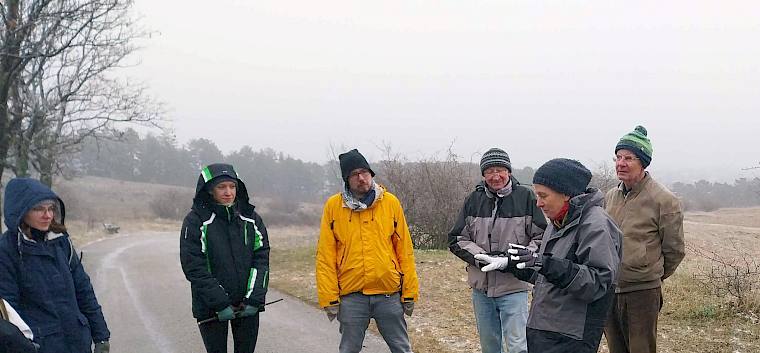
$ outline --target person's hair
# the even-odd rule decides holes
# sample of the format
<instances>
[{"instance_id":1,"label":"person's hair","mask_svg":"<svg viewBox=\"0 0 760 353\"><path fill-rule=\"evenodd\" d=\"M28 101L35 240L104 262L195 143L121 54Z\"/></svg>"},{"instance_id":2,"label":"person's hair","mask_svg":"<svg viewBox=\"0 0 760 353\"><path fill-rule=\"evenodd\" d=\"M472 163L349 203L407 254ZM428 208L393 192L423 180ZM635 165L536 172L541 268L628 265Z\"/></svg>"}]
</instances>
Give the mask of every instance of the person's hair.
<instances>
[{"instance_id":1,"label":"person's hair","mask_svg":"<svg viewBox=\"0 0 760 353\"><path fill-rule=\"evenodd\" d=\"M63 233L67 231L66 226L53 220L50 225L47 231L51 231L55 233ZM21 230L27 237L31 237L31 226L22 221L20 225Z\"/></svg>"}]
</instances>

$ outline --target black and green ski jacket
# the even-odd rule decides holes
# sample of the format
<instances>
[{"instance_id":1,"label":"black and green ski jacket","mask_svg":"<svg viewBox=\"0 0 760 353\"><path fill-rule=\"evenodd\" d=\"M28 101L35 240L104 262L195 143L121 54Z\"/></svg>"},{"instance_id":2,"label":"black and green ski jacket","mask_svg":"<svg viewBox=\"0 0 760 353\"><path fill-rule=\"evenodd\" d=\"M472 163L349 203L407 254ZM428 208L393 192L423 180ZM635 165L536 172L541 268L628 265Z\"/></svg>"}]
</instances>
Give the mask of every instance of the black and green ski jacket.
<instances>
[{"instance_id":1,"label":"black and green ski jacket","mask_svg":"<svg viewBox=\"0 0 760 353\"><path fill-rule=\"evenodd\" d=\"M266 228L261 218L250 203L245 185L237 176L231 165L223 164L213 164L203 169L199 178L192 208L185 218L181 229L180 246L180 257L182 268L187 279L191 284L193 316L200 321L214 316L229 305L251 305L263 310L268 285L269 267L269 242ZM236 202L231 206L217 205L206 189L206 184L215 178L223 175L231 177L237 181Z\"/></svg>"}]
</instances>

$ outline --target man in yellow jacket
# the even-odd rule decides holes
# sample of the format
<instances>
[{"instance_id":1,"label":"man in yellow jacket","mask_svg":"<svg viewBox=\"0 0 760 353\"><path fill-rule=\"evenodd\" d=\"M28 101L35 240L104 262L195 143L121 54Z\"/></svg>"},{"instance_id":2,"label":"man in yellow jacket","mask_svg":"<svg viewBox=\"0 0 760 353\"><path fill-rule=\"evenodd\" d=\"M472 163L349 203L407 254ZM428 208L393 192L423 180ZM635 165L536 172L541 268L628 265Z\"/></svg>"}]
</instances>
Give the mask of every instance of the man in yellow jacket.
<instances>
[{"instance_id":1,"label":"man in yellow jacket","mask_svg":"<svg viewBox=\"0 0 760 353\"><path fill-rule=\"evenodd\" d=\"M342 177L345 183L344 190L330 197L325 204L316 256L316 279L319 303L331 321L337 317L340 324L341 339L339 353L351 353L360 352L370 319L374 318L379 331L393 353L412 353L404 314L411 316L418 294L418 284L411 238L402 207L398 199L372 180L375 174L364 157L354 149L339 156Z\"/></svg>"}]
</instances>

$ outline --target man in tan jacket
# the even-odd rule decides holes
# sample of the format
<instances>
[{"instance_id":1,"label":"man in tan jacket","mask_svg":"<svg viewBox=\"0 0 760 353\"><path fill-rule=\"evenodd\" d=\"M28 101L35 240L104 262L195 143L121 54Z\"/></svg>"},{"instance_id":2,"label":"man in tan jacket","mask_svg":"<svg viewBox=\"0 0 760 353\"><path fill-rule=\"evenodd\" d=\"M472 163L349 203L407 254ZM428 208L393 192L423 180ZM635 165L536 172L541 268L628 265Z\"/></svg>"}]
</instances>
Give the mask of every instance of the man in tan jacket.
<instances>
[{"instance_id":1,"label":"man in tan jacket","mask_svg":"<svg viewBox=\"0 0 760 353\"><path fill-rule=\"evenodd\" d=\"M635 353L656 352L656 332L658 315L663 303L661 287L664 280L673 274L685 255L682 210L679 199L670 191L651 177L645 170L651 162L652 146L644 127L638 125L635 130L623 136L615 147L615 167L620 184L607 192L605 209L623 232L623 254L616 294L612 309L605 325L605 333L610 353Z\"/></svg>"}]
</instances>

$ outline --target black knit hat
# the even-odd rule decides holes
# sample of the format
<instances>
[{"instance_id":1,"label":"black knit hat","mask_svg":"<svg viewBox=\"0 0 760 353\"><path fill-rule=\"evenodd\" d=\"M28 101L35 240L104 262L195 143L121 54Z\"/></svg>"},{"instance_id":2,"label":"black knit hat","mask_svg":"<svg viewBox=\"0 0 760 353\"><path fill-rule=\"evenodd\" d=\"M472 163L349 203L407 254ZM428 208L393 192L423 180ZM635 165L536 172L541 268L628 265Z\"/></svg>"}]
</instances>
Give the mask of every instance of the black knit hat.
<instances>
[{"instance_id":1,"label":"black knit hat","mask_svg":"<svg viewBox=\"0 0 760 353\"><path fill-rule=\"evenodd\" d=\"M491 167L499 166L507 168L512 173L511 162L508 154L504 150L497 148L491 148L482 155L480 163L481 175L484 175L485 170Z\"/></svg>"},{"instance_id":2,"label":"black knit hat","mask_svg":"<svg viewBox=\"0 0 760 353\"><path fill-rule=\"evenodd\" d=\"M547 162L537 169L533 178L533 184L540 184L565 195L572 197L585 193L587 187L592 177L592 173L578 161L564 158L557 158Z\"/></svg>"},{"instance_id":3,"label":"black knit hat","mask_svg":"<svg viewBox=\"0 0 760 353\"><path fill-rule=\"evenodd\" d=\"M341 170L342 177L345 182L347 182L351 172L356 169L361 168L367 169L371 174L374 178L375 175L364 156L356 149L353 149L347 152L346 152L339 155L339 162Z\"/></svg>"}]
</instances>

